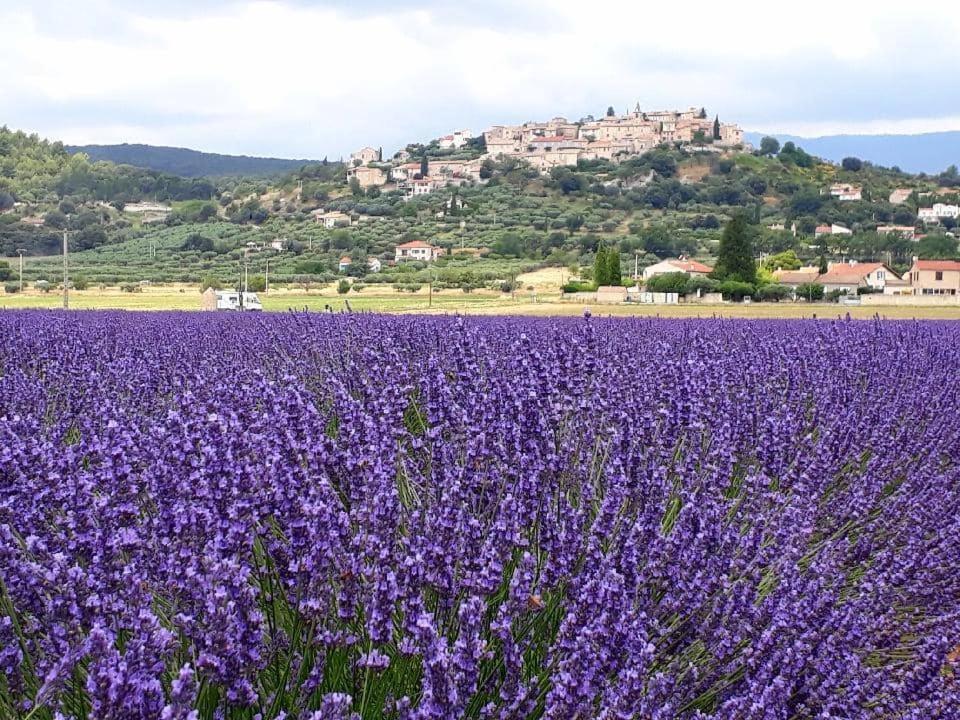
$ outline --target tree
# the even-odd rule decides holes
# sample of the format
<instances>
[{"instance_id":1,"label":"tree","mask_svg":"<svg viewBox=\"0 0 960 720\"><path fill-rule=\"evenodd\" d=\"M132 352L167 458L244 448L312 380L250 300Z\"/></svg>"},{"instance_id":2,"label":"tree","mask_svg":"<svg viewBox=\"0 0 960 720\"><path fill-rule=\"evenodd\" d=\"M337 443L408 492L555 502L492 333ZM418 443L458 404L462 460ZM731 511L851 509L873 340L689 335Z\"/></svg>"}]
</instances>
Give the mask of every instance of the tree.
<instances>
[{"instance_id":1,"label":"tree","mask_svg":"<svg viewBox=\"0 0 960 720\"><path fill-rule=\"evenodd\" d=\"M771 270L796 270L800 268L802 264L794 250L791 249L772 255L766 258L763 263L764 267Z\"/></svg>"},{"instance_id":2,"label":"tree","mask_svg":"<svg viewBox=\"0 0 960 720\"><path fill-rule=\"evenodd\" d=\"M601 245L598 249L595 257L593 277L594 277L594 284L598 287L607 284L607 270L606 249Z\"/></svg>"},{"instance_id":3,"label":"tree","mask_svg":"<svg viewBox=\"0 0 960 720\"><path fill-rule=\"evenodd\" d=\"M854 157L845 157L842 161L842 169L853 172L858 172L862 169L863 165L862 161L858 158Z\"/></svg>"},{"instance_id":4,"label":"tree","mask_svg":"<svg viewBox=\"0 0 960 720\"><path fill-rule=\"evenodd\" d=\"M751 229L744 214L738 213L726 225L720 241L717 263L712 276L717 279L723 281L731 280L751 284L756 281L756 266L753 259L752 236Z\"/></svg>"},{"instance_id":5,"label":"tree","mask_svg":"<svg viewBox=\"0 0 960 720\"><path fill-rule=\"evenodd\" d=\"M721 139L721 134L719 118L720 117L716 116L713 125L713 139L717 140Z\"/></svg>"},{"instance_id":6,"label":"tree","mask_svg":"<svg viewBox=\"0 0 960 720\"><path fill-rule=\"evenodd\" d=\"M823 299L824 295L824 289L823 285L816 283L805 283L797 286L795 292L797 298L801 298L810 301L818 301Z\"/></svg>"},{"instance_id":7,"label":"tree","mask_svg":"<svg viewBox=\"0 0 960 720\"><path fill-rule=\"evenodd\" d=\"M420 173L421 177L429 177L429 161L425 152L424 153L421 158L420 165Z\"/></svg>"},{"instance_id":8,"label":"tree","mask_svg":"<svg viewBox=\"0 0 960 720\"><path fill-rule=\"evenodd\" d=\"M345 279L341 279L337 286L337 290L338 294L346 294L350 291L351 285L349 281Z\"/></svg>"},{"instance_id":9,"label":"tree","mask_svg":"<svg viewBox=\"0 0 960 720\"><path fill-rule=\"evenodd\" d=\"M688 284L691 278L689 274L682 272L671 272L657 275L649 279L645 285L645 289L650 292L678 293L683 294L687 291Z\"/></svg>"},{"instance_id":10,"label":"tree","mask_svg":"<svg viewBox=\"0 0 960 720\"><path fill-rule=\"evenodd\" d=\"M775 138L770 136L766 136L761 139L759 151L761 155L770 156L778 154L780 150L780 142Z\"/></svg>"},{"instance_id":11,"label":"tree","mask_svg":"<svg viewBox=\"0 0 960 720\"><path fill-rule=\"evenodd\" d=\"M827 261L825 255L822 251L819 258L818 269L818 273L822 275L827 273L829 269Z\"/></svg>"},{"instance_id":12,"label":"tree","mask_svg":"<svg viewBox=\"0 0 960 720\"><path fill-rule=\"evenodd\" d=\"M611 248L607 250L606 261L607 269L606 280L606 284L611 285L620 285L622 281L621 259L620 254L617 248Z\"/></svg>"},{"instance_id":13,"label":"tree","mask_svg":"<svg viewBox=\"0 0 960 720\"><path fill-rule=\"evenodd\" d=\"M8 280L12 276L12 272L9 265L8 261L0 261L0 281Z\"/></svg>"},{"instance_id":14,"label":"tree","mask_svg":"<svg viewBox=\"0 0 960 720\"><path fill-rule=\"evenodd\" d=\"M944 234L934 234L932 233L920 239L916 245L916 252L918 257L922 259L954 259L957 255L957 240Z\"/></svg>"},{"instance_id":15,"label":"tree","mask_svg":"<svg viewBox=\"0 0 960 720\"><path fill-rule=\"evenodd\" d=\"M611 104L611 106L609 106L606 112L606 116L609 117L614 117L616 113L614 108Z\"/></svg>"}]
</instances>

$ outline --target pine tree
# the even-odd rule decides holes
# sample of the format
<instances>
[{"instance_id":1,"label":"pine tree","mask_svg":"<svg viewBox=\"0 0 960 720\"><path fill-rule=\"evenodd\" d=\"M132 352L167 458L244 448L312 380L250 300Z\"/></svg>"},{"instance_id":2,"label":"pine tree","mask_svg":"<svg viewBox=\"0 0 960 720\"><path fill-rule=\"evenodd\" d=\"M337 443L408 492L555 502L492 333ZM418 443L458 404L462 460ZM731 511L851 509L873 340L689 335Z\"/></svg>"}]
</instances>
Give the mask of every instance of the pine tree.
<instances>
[{"instance_id":1,"label":"pine tree","mask_svg":"<svg viewBox=\"0 0 960 720\"><path fill-rule=\"evenodd\" d=\"M721 139L719 116L715 116L713 127L713 139L717 140Z\"/></svg>"},{"instance_id":2,"label":"pine tree","mask_svg":"<svg viewBox=\"0 0 960 720\"><path fill-rule=\"evenodd\" d=\"M620 254L617 248L610 248L607 252L606 263L607 267L607 271L605 280L607 285L620 285L622 280L621 263Z\"/></svg>"},{"instance_id":3,"label":"pine tree","mask_svg":"<svg viewBox=\"0 0 960 720\"><path fill-rule=\"evenodd\" d=\"M720 242L717 262L713 275L717 280L734 280L753 284L756 280L756 266L754 261L750 227L745 214L737 213L725 226Z\"/></svg>"},{"instance_id":4,"label":"pine tree","mask_svg":"<svg viewBox=\"0 0 960 720\"><path fill-rule=\"evenodd\" d=\"M606 251L602 244L598 249L596 254L594 266L594 284L598 287L607 284L607 268Z\"/></svg>"}]
</instances>

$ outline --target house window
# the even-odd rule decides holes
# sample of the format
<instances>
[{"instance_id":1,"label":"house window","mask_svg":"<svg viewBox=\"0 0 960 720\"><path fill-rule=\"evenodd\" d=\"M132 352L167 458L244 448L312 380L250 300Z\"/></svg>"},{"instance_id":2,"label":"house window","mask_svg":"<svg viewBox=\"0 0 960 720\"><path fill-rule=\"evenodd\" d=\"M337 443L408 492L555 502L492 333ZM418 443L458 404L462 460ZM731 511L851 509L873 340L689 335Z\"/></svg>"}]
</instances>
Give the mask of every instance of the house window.
<instances>
[{"instance_id":1,"label":"house window","mask_svg":"<svg viewBox=\"0 0 960 720\"><path fill-rule=\"evenodd\" d=\"M942 281L943 279L943 272L941 271L936 271L935 274L935 280L938 281Z\"/></svg>"}]
</instances>

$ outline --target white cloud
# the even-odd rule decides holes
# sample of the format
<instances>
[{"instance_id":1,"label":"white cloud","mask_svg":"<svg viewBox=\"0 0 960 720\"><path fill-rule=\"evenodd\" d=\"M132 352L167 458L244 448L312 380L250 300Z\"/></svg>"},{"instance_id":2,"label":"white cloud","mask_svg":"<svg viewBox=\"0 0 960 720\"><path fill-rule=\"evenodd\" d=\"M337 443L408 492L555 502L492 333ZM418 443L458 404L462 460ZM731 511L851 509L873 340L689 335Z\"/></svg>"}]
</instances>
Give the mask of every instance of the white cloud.
<instances>
[{"instance_id":1,"label":"white cloud","mask_svg":"<svg viewBox=\"0 0 960 720\"><path fill-rule=\"evenodd\" d=\"M748 128L779 131L957 127L960 103L952 94L949 74L959 59L960 16L949 1L918 0L908 5L841 3L812 0L804 4L768 1L651 3L562 0L532 0L515 9L500 2L392 4L273 2L264 1L200 3L54 2L41 9L0 3L0 98L6 123L72 142L145 141L223 151L308 157L337 156L362 143L389 148L463 126L479 131L487 124L563 114L573 117L640 102L645 108L702 105Z\"/></svg>"}]
</instances>

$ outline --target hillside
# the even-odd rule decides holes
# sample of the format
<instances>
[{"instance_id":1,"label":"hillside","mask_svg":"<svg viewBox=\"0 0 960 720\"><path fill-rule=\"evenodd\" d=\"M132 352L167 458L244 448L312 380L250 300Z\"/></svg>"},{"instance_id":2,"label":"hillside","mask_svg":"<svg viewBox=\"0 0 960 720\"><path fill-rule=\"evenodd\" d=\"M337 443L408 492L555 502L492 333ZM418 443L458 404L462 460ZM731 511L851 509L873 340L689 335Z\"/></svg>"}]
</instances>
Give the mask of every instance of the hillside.
<instances>
[{"instance_id":1,"label":"hillside","mask_svg":"<svg viewBox=\"0 0 960 720\"><path fill-rule=\"evenodd\" d=\"M279 176L297 170L303 166L317 161L302 159L288 159L218 154L183 148L134 144L65 146L67 153L83 153L94 161L106 161L138 167L189 178L238 176L257 177Z\"/></svg>"},{"instance_id":2,"label":"hillside","mask_svg":"<svg viewBox=\"0 0 960 720\"><path fill-rule=\"evenodd\" d=\"M836 135L811 138L787 135L773 135L782 143L792 141L814 155L838 163L845 157L857 157L885 167L898 167L907 172L935 174L952 165L960 165L960 131L908 135ZM745 140L758 147L763 133L745 133Z\"/></svg>"}]
</instances>

